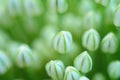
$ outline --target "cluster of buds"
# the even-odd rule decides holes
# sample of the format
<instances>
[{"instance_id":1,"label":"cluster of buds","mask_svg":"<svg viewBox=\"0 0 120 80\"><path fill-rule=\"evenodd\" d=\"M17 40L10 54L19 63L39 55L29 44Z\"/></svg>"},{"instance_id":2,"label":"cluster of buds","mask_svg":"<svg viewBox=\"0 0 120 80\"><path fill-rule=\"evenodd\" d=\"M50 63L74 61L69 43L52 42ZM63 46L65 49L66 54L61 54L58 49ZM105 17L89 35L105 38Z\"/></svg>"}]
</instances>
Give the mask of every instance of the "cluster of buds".
<instances>
[{"instance_id":1,"label":"cluster of buds","mask_svg":"<svg viewBox=\"0 0 120 80\"><path fill-rule=\"evenodd\" d=\"M0 79L4 80L8 80L9 77L12 80L52 80L92 80L113 80L120 79L120 57L119 59L120 53L119 47L120 33L119 29L120 27L120 0L0 0L0 58Z\"/></svg>"}]
</instances>

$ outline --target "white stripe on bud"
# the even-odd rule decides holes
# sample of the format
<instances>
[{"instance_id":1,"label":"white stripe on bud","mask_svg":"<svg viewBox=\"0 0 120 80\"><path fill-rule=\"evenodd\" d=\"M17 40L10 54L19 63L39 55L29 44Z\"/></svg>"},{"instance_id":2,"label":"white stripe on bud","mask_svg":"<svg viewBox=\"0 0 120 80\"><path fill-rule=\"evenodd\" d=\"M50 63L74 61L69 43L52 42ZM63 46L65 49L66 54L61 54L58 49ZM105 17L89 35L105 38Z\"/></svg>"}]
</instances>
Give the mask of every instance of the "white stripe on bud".
<instances>
[{"instance_id":1,"label":"white stripe on bud","mask_svg":"<svg viewBox=\"0 0 120 80\"><path fill-rule=\"evenodd\" d=\"M103 39L101 43L101 50L105 53L112 53L112 54L116 52L118 45L118 41L114 33L111 32L107 34Z\"/></svg>"},{"instance_id":2,"label":"white stripe on bud","mask_svg":"<svg viewBox=\"0 0 120 80\"><path fill-rule=\"evenodd\" d=\"M65 73L64 80L79 80L79 79L81 75L77 69L71 66L70 66L66 68Z\"/></svg>"},{"instance_id":3,"label":"white stripe on bud","mask_svg":"<svg viewBox=\"0 0 120 80\"><path fill-rule=\"evenodd\" d=\"M85 51L83 52L75 58L74 62L74 66L80 71L83 73L87 73L92 70L92 59L89 55L87 51Z\"/></svg>"},{"instance_id":4,"label":"white stripe on bud","mask_svg":"<svg viewBox=\"0 0 120 80\"><path fill-rule=\"evenodd\" d=\"M52 60L46 64L46 70L48 75L54 80L63 80L64 72L64 67L65 69L63 62L59 60L53 60L55 61Z\"/></svg>"},{"instance_id":5,"label":"white stripe on bud","mask_svg":"<svg viewBox=\"0 0 120 80\"><path fill-rule=\"evenodd\" d=\"M115 80L119 78L120 78L120 61L114 61L110 63L108 67L108 73L110 77L112 80L115 79Z\"/></svg>"},{"instance_id":6,"label":"white stripe on bud","mask_svg":"<svg viewBox=\"0 0 120 80\"><path fill-rule=\"evenodd\" d=\"M34 61L33 63L34 60L32 52L30 48L26 45L21 45L18 49L14 57L14 59L16 63L17 66L21 68L28 67L34 66L33 65Z\"/></svg>"},{"instance_id":7,"label":"white stripe on bud","mask_svg":"<svg viewBox=\"0 0 120 80\"><path fill-rule=\"evenodd\" d=\"M11 63L9 59L5 54L4 52L0 51L0 74L5 74L10 67L11 67Z\"/></svg>"},{"instance_id":8,"label":"white stripe on bud","mask_svg":"<svg viewBox=\"0 0 120 80\"><path fill-rule=\"evenodd\" d=\"M68 53L70 51L72 44L72 36L70 32L66 31L62 31L60 32L56 35L55 36L53 39L53 48L59 52L63 54L66 53Z\"/></svg>"},{"instance_id":9,"label":"white stripe on bud","mask_svg":"<svg viewBox=\"0 0 120 80\"><path fill-rule=\"evenodd\" d=\"M100 41L100 37L99 33L95 30L93 29L89 29L91 30L86 31L83 36L82 41L82 45L87 49L91 51L94 51L98 49Z\"/></svg>"}]
</instances>

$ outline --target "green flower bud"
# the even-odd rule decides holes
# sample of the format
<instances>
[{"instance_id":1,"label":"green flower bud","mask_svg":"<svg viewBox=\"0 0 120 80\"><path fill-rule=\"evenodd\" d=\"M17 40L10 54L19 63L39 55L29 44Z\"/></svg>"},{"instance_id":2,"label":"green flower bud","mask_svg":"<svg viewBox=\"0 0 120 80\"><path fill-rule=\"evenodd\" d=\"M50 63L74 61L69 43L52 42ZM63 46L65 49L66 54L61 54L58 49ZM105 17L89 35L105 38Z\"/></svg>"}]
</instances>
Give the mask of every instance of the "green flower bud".
<instances>
[{"instance_id":1,"label":"green flower bud","mask_svg":"<svg viewBox=\"0 0 120 80\"><path fill-rule=\"evenodd\" d=\"M90 80L85 76L81 76L79 80Z\"/></svg>"},{"instance_id":2,"label":"green flower bud","mask_svg":"<svg viewBox=\"0 0 120 80\"><path fill-rule=\"evenodd\" d=\"M64 72L64 67L65 69L63 62L59 60L53 60L55 61L52 60L46 64L46 70L48 75L54 80L63 80Z\"/></svg>"},{"instance_id":3,"label":"green flower bud","mask_svg":"<svg viewBox=\"0 0 120 80\"><path fill-rule=\"evenodd\" d=\"M15 16L23 14L22 13L22 4L21 6L22 0L9 0L8 3L8 11L11 16Z\"/></svg>"},{"instance_id":4,"label":"green flower bud","mask_svg":"<svg viewBox=\"0 0 120 80\"><path fill-rule=\"evenodd\" d=\"M92 59L88 53L89 52L85 51L83 52L75 58L74 62L74 66L80 71L83 73L87 73L92 70Z\"/></svg>"},{"instance_id":5,"label":"green flower bud","mask_svg":"<svg viewBox=\"0 0 120 80\"><path fill-rule=\"evenodd\" d=\"M81 75L77 69L71 66L70 66L66 68L65 73L64 80L79 80L79 79Z\"/></svg>"},{"instance_id":6,"label":"green flower bud","mask_svg":"<svg viewBox=\"0 0 120 80\"><path fill-rule=\"evenodd\" d=\"M38 0L22 0L24 1L20 0L9 0L8 3L8 12L9 12L11 16L19 15L23 15L24 13L28 15L40 15L41 14L43 10L41 5L42 5L40 1L39 4L40 2L40 7L39 5L37 1Z\"/></svg>"},{"instance_id":7,"label":"green flower bud","mask_svg":"<svg viewBox=\"0 0 120 80\"><path fill-rule=\"evenodd\" d=\"M110 0L95 0L95 2L104 6L107 6L109 4Z\"/></svg>"},{"instance_id":8,"label":"green flower bud","mask_svg":"<svg viewBox=\"0 0 120 80\"><path fill-rule=\"evenodd\" d=\"M82 41L82 45L86 48L91 51L94 51L98 49L100 41L100 37L99 33L95 30L93 29L89 29L91 30L86 31L83 36Z\"/></svg>"},{"instance_id":9,"label":"green flower bud","mask_svg":"<svg viewBox=\"0 0 120 80\"><path fill-rule=\"evenodd\" d=\"M68 5L66 0L48 0L48 5L49 11L54 12L52 13L56 13L56 11L57 9L57 12L62 13L63 13L68 9Z\"/></svg>"},{"instance_id":10,"label":"green flower bud","mask_svg":"<svg viewBox=\"0 0 120 80\"><path fill-rule=\"evenodd\" d=\"M99 13L98 12L90 11L85 15L85 17L83 19L83 24L84 28L88 29L93 28L99 28L101 24L101 18Z\"/></svg>"},{"instance_id":11,"label":"green flower bud","mask_svg":"<svg viewBox=\"0 0 120 80\"><path fill-rule=\"evenodd\" d=\"M38 2L38 0L24 0L23 5L24 5L25 12L27 15L40 15L42 13L43 10L42 3L41 3L41 0L39 0L39 2ZM39 4L38 3L39 3ZM39 6L40 5L40 6Z\"/></svg>"},{"instance_id":12,"label":"green flower bud","mask_svg":"<svg viewBox=\"0 0 120 80\"><path fill-rule=\"evenodd\" d=\"M1 51L0 52L0 73L1 75L6 73L8 69L12 66L10 61L8 57L7 58L7 54L6 56L5 53Z\"/></svg>"},{"instance_id":13,"label":"green flower bud","mask_svg":"<svg viewBox=\"0 0 120 80\"><path fill-rule=\"evenodd\" d=\"M15 62L18 67L21 68L28 67L32 67L34 62L33 63L34 60L32 52L30 48L26 45L21 45L18 49L14 57Z\"/></svg>"},{"instance_id":14,"label":"green flower bud","mask_svg":"<svg viewBox=\"0 0 120 80\"><path fill-rule=\"evenodd\" d=\"M120 61L114 61L110 63L108 67L108 73L110 77L112 80L115 79L115 80L119 78L120 78Z\"/></svg>"},{"instance_id":15,"label":"green flower bud","mask_svg":"<svg viewBox=\"0 0 120 80\"><path fill-rule=\"evenodd\" d=\"M116 9L114 15L114 24L115 26L120 27L120 4Z\"/></svg>"},{"instance_id":16,"label":"green flower bud","mask_svg":"<svg viewBox=\"0 0 120 80\"><path fill-rule=\"evenodd\" d=\"M92 1L90 0L81 0L78 2L77 9L77 10L79 13L80 14L83 16L87 14L85 13L87 13L92 10L94 9L94 5Z\"/></svg>"},{"instance_id":17,"label":"green flower bud","mask_svg":"<svg viewBox=\"0 0 120 80\"><path fill-rule=\"evenodd\" d=\"M110 32L112 33L108 33L103 39L101 43L101 50L105 53L111 53L112 54L116 52L118 45L118 41L114 33Z\"/></svg>"},{"instance_id":18,"label":"green flower bud","mask_svg":"<svg viewBox=\"0 0 120 80\"><path fill-rule=\"evenodd\" d=\"M72 36L70 32L66 31L62 31L60 32L56 35L54 36L53 41L53 48L59 52L63 54L66 53L68 53L70 51L72 44Z\"/></svg>"}]
</instances>

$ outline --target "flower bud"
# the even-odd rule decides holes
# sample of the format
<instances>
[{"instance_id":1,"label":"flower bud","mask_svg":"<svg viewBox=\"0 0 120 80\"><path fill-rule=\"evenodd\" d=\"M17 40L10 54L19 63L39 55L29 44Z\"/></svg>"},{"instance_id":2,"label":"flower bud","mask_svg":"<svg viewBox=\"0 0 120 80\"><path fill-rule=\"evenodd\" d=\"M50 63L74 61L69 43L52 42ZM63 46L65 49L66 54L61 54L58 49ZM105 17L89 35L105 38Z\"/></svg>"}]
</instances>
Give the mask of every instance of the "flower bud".
<instances>
[{"instance_id":1,"label":"flower bud","mask_svg":"<svg viewBox=\"0 0 120 80\"><path fill-rule=\"evenodd\" d=\"M22 7L21 3L22 5L22 0L8 0L8 11L11 16L15 16L23 14L22 13Z\"/></svg>"},{"instance_id":2,"label":"flower bud","mask_svg":"<svg viewBox=\"0 0 120 80\"><path fill-rule=\"evenodd\" d=\"M38 0L24 0L23 4L24 6L25 11L27 15L40 15L42 13L43 9L42 5L41 0L39 0L39 4L38 5ZM40 6L39 7L39 5L40 5Z\"/></svg>"},{"instance_id":3,"label":"flower bud","mask_svg":"<svg viewBox=\"0 0 120 80\"><path fill-rule=\"evenodd\" d=\"M63 62L59 60L53 60L55 61L52 60L46 64L46 70L48 75L54 80L63 80L64 72L64 67L65 69Z\"/></svg>"},{"instance_id":4,"label":"flower bud","mask_svg":"<svg viewBox=\"0 0 120 80\"><path fill-rule=\"evenodd\" d=\"M43 10L41 2L38 2L40 3L40 7L37 1L38 0L22 0L24 1L20 0L9 0L8 3L8 10L11 16L12 14L12 16L19 15L23 15L24 13L28 15L40 15L41 14Z\"/></svg>"},{"instance_id":5,"label":"flower bud","mask_svg":"<svg viewBox=\"0 0 120 80\"><path fill-rule=\"evenodd\" d=\"M114 25L118 27L120 27L120 5L119 5L114 12Z\"/></svg>"},{"instance_id":6,"label":"flower bud","mask_svg":"<svg viewBox=\"0 0 120 80\"><path fill-rule=\"evenodd\" d=\"M116 37L114 33L110 32L112 33L108 33L103 39L101 43L101 50L105 53L111 53L112 54L116 52L118 46L118 42Z\"/></svg>"},{"instance_id":7,"label":"flower bud","mask_svg":"<svg viewBox=\"0 0 120 80\"><path fill-rule=\"evenodd\" d=\"M0 74L5 74L10 67L11 67L11 63L9 59L5 54L4 52L0 51Z\"/></svg>"},{"instance_id":8,"label":"flower bud","mask_svg":"<svg viewBox=\"0 0 120 80\"><path fill-rule=\"evenodd\" d=\"M95 0L95 2L104 6L107 6L109 4L110 0Z\"/></svg>"},{"instance_id":9,"label":"flower bud","mask_svg":"<svg viewBox=\"0 0 120 80\"><path fill-rule=\"evenodd\" d=\"M89 55L87 51L85 51L83 52L75 58L74 62L74 66L80 71L83 73L87 73L92 70L92 59Z\"/></svg>"},{"instance_id":10,"label":"flower bud","mask_svg":"<svg viewBox=\"0 0 120 80\"><path fill-rule=\"evenodd\" d=\"M81 75L77 69L71 66L70 66L66 68L65 73L64 80L79 80L79 79Z\"/></svg>"},{"instance_id":11,"label":"flower bud","mask_svg":"<svg viewBox=\"0 0 120 80\"><path fill-rule=\"evenodd\" d=\"M48 0L48 5L49 11L56 13L56 11L57 9L57 12L62 13L63 13L68 9L68 5L66 0Z\"/></svg>"},{"instance_id":12,"label":"flower bud","mask_svg":"<svg viewBox=\"0 0 120 80\"><path fill-rule=\"evenodd\" d=\"M85 76L81 76L79 80L90 80Z\"/></svg>"},{"instance_id":13,"label":"flower bud","mask_svg":"<svg viewBox=\"0 0 120 80\"><path fill-rule=\"evenodd\" d=\"M115 80L119 78L120 78L120 61L114 61L110 63L108 67L108 74L112 80L115 79Z\"/></svg>"},{"instance_id":14,"label":"flower bud","mask_svg":"<svg viewBox=\"0 0 120 80\"><path fill-rule=\"evenodd\" d=\"M83 36L82 41L82 45L86 48L91 51L94 51L98 49L100 41L100 37L99 33L95 30L93 29L89 29L91 30L86 31Z\"/></svg>"},{"instance_id":15,"label":"flower bud","mask_svg":"<svg viewBox=\"0 0 120 80\"><path fill-rule=\"evenodd\" d=\"M33 66L33 62L34 64L33 60L34 61L32 52L28 46L26 45L21 45L18 49L14 57L14 59L16 63L16 65L20 68L29 67Z\"/></svg>"},{"instance_id":16,"label":"flower bud","mask_svg":"<svg viewBox=\"0 0 120 80\"><path fill-rule=\"evenodd\" d=\"M53 41L53 48L59 52L63 54L66 53L68 53L70 51L72 44L72 36L70 32L66 31L62 31L60 32L56 35L54 36Z\"/></svg>"},{"instance_id":17,"label":"flower bud","mask_svg":"<svg viewBox=\"0 0 120 80\"><path fill-rule=\"evenodd\" d=\"M83 16L87 15L85 14L92 10L94 9L95 5L94 6L93 1L89 0L79 0L77 7L77 9L78 13L82 15Z\"/></svg>"},{"instance_id":18,"label":"flower bud","mask_svg":"<svg viewBox=\"0 0 120 80\"><path fill-rule=\"evenodd\" d=\"M83 19L83 25L85 29L95 28L99 28L101 24L101 18L99 13L98 12L90 11L85 15L85 17Z\"/></svg>"}]
</instances>

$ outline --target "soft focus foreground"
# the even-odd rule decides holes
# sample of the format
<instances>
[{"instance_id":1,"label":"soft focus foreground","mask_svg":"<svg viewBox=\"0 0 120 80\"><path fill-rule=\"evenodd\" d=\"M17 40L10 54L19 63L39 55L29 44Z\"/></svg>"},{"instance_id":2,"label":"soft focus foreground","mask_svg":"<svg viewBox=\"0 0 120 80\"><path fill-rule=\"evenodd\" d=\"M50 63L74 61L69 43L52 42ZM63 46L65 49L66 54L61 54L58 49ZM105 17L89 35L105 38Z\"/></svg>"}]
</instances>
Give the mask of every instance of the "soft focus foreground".
<instances>
[{"instance_id":1,"label":"soft focus foreground","mask_svg":"<svg viewBox=\"0 0 120 80\"><path fill-rule=\"evenodd\" d=\"M0 0L0 80L120 80L120 22L120 0Z\"/></svg>"}]
</instances>

